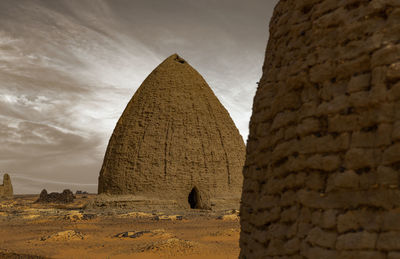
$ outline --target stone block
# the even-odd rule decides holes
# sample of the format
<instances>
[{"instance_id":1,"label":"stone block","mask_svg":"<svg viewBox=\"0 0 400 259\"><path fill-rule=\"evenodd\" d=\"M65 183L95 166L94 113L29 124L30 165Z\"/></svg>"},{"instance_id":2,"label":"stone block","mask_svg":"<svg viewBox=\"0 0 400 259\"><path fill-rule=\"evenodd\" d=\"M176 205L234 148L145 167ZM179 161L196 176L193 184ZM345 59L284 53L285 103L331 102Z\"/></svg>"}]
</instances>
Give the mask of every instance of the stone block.
<instances>
[{"instance_id":1,"label":"stone block","mask_svg":"<svg viewBox=\"0 0 400 259\"><path fill-rule=\"evenodd\" d=\"M314 118L305 118L297 127L296 132L299 136L303 136L320 131L321 129L320 123L318 119Z\"/></svg>"},{"instance_id":2,"label":"stone block","mask_svg":"<svg viewBox=\"0 0 400 259\"><path fill-rule=\"evenodd\" d=\"M305 184L306 187L312 190L318 191L323 190L325 183L324 177L321 173L317 173L313 172L314 173L309 173L306 179Z\"/></svg>"},{"instance_id":3,"label":"stone block","mask_svg":"<svg viewBox=\"0 0 400 259\"><path fill-rule=\"evenodd\" d=\"M369 88L371 83L371 75L370 73L366 73L361 75L353 76L350 80L348 84L347 91L348 93L352 93L360 91L363 91Z\"/></svg>"},{"instance_id":4,"label":"stone block","mask_svg":"<svg viewBox=\"0 0 400 259\"><path fill-rule=\"evenodd\" d=\"M330 209L330 210L323 211L320 223L320 226L325 229L331 229L336 228L336 216L338 212L339 211L335 210Z\"/></svg>"},{"instance_id":5,"label":"stone block","mask_svg":"<svg viewBox=\"0 0 400 259\"><path fill-rule=\"evenodd\" d=\"M308 233L307 242L314 246L316 245L327 248L334 248L335 246L337 236L336 232L325 231L317 227L315 227Z\"/></svg>"},{"instance_id":6,"label":"stone block","mask_svg":"<svg viewBox=\"0 0 400 259\"><path fill-rule=\"evenodd\" d=\"M387 94L387 97L389 101L398 101L400 98L400 82L395 84L390 88L390 89Z\"/></svg>"},{"instance_id":7,"label":"stone block","mask_svg":"<svg viewBox=\"0 0 400 259\"><path fill-rule=\"evenodd\" d=\"M386 259L386 254L382 252L376 251L341 251L338 258L343 259Z\"/></svg>"},{"instance_id":8,"label":"stone block","mask_svg":"<svg viewBox=\"0 0 400 259\"><path fill-rule=\"evenodd\" d=\"M345 115L335 114L337 115L330 116L328 119L328 131L331 132L339 132L339 133L351 131L355 131L361 129L360 122L358 121L362 118L358 115L354 114Z\"/></svg>"},{"instance_id":9,"label":"stone block","mask_svg":"<svg viewBox=\"0 0 400 259\"><path fill-rule=\"evenodd\" d=\"M389 211L383 213L382 218L383 223L382 226L382 230L385 231L400 231L400 209L396 208L398 209L396 209Z\"/></svg>"},{"instance_id":10,"label":"stone block","mask_svg":"<svg viewBox=\"0 0 400 259\"><path fill-rule=\"evenodd\" d=\"M337 251L331 249L327 249L319 247L315 247L307 245L302 245L301 250L301 255L308 259L322 259L320 258L329 259L335 259L339 258L338 255L339 255Z\"/></svg>"},{"instance_id":11,"label":"stone block","mask_svg":"<svg viewBox=\"0 0 400 259\"><path fill-rule=\"evenodd\" d=\"M278 207L276 207L269 210L255 212L250 215L249 217L250 221L253 225L257 227L261 227L265 225L275 221L279 219L280 217L281 209Z\"/></svg>"},{"instance_id":12,"label":"stone block","mask_svg":"<svg viewBox=\"0 0 400 259\"><path fill-rule=\"evenodd\" d=\"M390 167L383 166L379 166L377 170L377 183L381 185L387 186L391 188L397 188L399 183L399 172L395 170Z\"/></svg>"},{"instance_id":13,"label":"stone block","mask_svg":"<svg viewBox=\"0 0 400 259\"><path fill-rule=\"evenodd\" d=\"M400 161L400 143L397 143L387 148L383 153L383 161L382 161L384 165L389 165Z\"/></svg>"},{"instance_id":14,"label":"stone block","mask_svg":"<svg viewBox=\"0 0 400 259\"><path fill-rule=\"evenodd\" d=\"M351 170L348 170L342 173L336 173L329 176L327 186L327 190L328 192L334 189L339 188L344 188L355 189L360 185L360 181L359 177L355 172Z\"/></svg>"},{"instance_id":15,"label":"stone block","mask_svg":"<svg viewBox=\"0 0 400 259\"><path fill-rule=\"evenodd\" d=\"M349 107L350 102L348 97L344 95L342 95L333 99L332 101L328 102L324 102L322 103L318 106L316 115L318 116L325 115L337 114L345 110Z\"/></svg>"},{"instance_id":16,"label":"stone block","mask_svg":"<svg viewBox=\"0 0 400 259\"><path fill-rule=\"evenodd\" d=\"M335 73L334 64L333 62L327 62L320 64L316 65L310 69L310 81L313 83L323 83L324 81L331 80L331 78L335 77Z\"/></svg>"},{"instance_id":17,"label":"stone block","mask_svg":"<svg viewBox=\"0 0 400 259\"><path fill-rule=\"evenodd\" d=\"M307 166L312 169L324 171L334 171L340 167L341 161L339 157L337 156L332 155L324 156L317 154L307 159Z\"/></svg>"},{"instance_id":18,"label":"stone block","mask_svg":"<svg viewBox=\"0 0 400 259\"><path fill-rule=\"evenodd\" d=\"M272 223L268 228L266 232L264 232L264 234L269 240L276 239L283 239L289 235L290 233L290 228L288 225L279 223Z\"/></svg>"},{"instance_id":19,"label":"stone block","mask_svg":"<svg viewBox=\"0 0 400 259\"><path fill-rule=\"evenodd\" d=\"M349 97L349 102L351 107L360 108L365 108L371 105L370 94L370 92L368 91L360 91L362 92L358 92L352 93Z\"/></svg>"},{"instance_id":20,"label":"stone block","mask_svg":"<svg viewBox=\"0 0 400 259\"><path fill-rule=\"evenodd\" d=\"M299 252L300 250L300 243L301 243L299 238L293 238L285 243L283 249L285 253L285 254L289 255L293 255ZM297 256L293 256L291 257L295 257Z\"/></svg>"},{"instance_id":21,"label":"stone block","mask_svg":"<svg viewBox=\"0 0 400 259\"><path fill-rule=\"evenodd\" d=\"M376 167L379 163L380 155L380 150L376 149L370 149L352 148L346 153L345 160L345 164L346 168L351 169L358 169L368 167Z\"/></svg>"},{"instance_id":22,"label":"stone block","mask_svg":"<svg viewBox=\"0 0 400 259\"><path fill-rule=\"evenodd\" d=\"M288 190L282 194L280 199L279 206L284 207L292 206L296 204L297 202L297 197L295 191L292 190Z\"/></svg>"},{"instance_id":23,"label":"stone block","mask_svg":"<svg viewBox=\"0 0 400 259\"><path fill-rule=\"evenodd\" d=\"M336 75L337 79L346 79L355 74L360 74L364 73L369 72L371 64L370 58L369 55L362 55L362 56L352 60L346 61L342 63L339 64L336 71Z\"/></svg>"},{"instance_id":24,"label":"stone block","mask_svg":"<svg viewBox=\"0 0 400 259\"><path fill-rule=\"evenodd\" d=\"M371 63L371 67L375 68L376 67L384 65L389 65L394 63L400 60L400 45L389 44L377 51L372 55Z\"/></svg>"},{"instance_id":25,"label":"stone block","mask_svg":"<svg viewBox=\"0 0 400 259\"><path fill-rule=\"evenodd\" d=\"M375 246L378 235L375 233L371 233L364 231L362 232L354 233L350 233L341 235L337 238L336 249L341 250L354 250L371 249L375 249Z\"/></svg>"},{"instance_id":26,"label":"stone block","mask_svg":"<svg viewBox=\"0 0 400 259\"><path fill-rule=\"evenodd\" d=\"M381 250L389 251L400 250L400 232L395 232L394 231L390 232L380 233L379 236L377 243L377 248Z\"/></svg>"},{"instance_id":27,"label":"stone block","mask_svg":"<svg viewBox=\"0 0 400 259\"><path fill-rule=\"evenodd\" d=\"M396 82L400 80L400 62L398 62L390 65L386 76L387 76L387 80L394 82Z\"/></svg>"}]
</instances>

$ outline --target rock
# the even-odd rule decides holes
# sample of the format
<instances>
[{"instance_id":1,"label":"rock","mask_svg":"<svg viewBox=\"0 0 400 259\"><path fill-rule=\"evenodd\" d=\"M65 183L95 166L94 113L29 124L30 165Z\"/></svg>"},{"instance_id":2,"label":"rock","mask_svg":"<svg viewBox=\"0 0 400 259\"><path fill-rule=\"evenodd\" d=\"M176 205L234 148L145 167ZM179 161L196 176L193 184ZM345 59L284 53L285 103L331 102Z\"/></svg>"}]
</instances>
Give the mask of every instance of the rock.
<instances>
[{"instance_id":1,"label":"rock","mask_svg":"<svg viewBox=\"0 0 400 259\"><path fill-rule=\"evenodd\" d=\"M170 220L174 221L175 220L182 220L183 218L183 216L179 215L158 215L154 217L154 220Z\"/></svg>"},{"instance_id":2,"label":"rock","mask_svg":"<svg viewBox=\"0 0 400 259\"><path fill-rule=\"evenodd\" d=\"M210 233L210 236L214 236L218 237L225 236L234 236L239 234L240 232L240 230L235 228L231 228L233 229L230 229L219 231L214 232Z\"/></svg>"},{"instance_id":3,"label":"rock","mask_svg":"<svg viewBox=\"0 0 400 259\"><path fill-rule=\"evenodd\" d=\"M126 213L118 215L117 217L123 218L127 218L144 219L154 219L154 215L150 213L138 212L128 212L130 213Z\"/></svg>"},{"instance_id":4,"label":"rock","mask_svg":"<svg viewBox=\"0 0 400 259\"><path fill-rule=\"evenodd\" d=\"M225 221L237 221L239 220L239 216L235 214L230 214L232 215L223 215L218 217L218 219Z\"/></svg>"},{"instance_id":5,"label":"rock","mask_svg":"<svg viewBox=\"0 0 400 259\"><path fill-rule=\"evenodd\" d=\"M198 247L198 243L192 241L177 239L179 238L168 238L170 239L158 241L146 246L142 249L142 252L148 251L157 252L162 251L166 251L174 253L179 252L179 254L183 254L192 253L195 248Z\"/></svg>"},{"instance_id":6,"label":"rock","mask_svg":"<svg viewBox=\"0 0 400 259\"><path fill-rule=\"evenodd\" d=\"M89 193L86 191L77 190L76 193L76 195L84 194L84 195Z\"/></svg>"},{"instance_id":7,"label":"rock","mask_svg":"<svg viewBox=\"0 0 400 259\"><path fill-rule=\"evenodd\" d=\"M151 237L170 238L174 236L163 229L154 229L156 230L152 230L134 231L129 231L120 233L115 235L114 237L123 238L137 238L147 235Z\"/></svg>"},{"instance_id":8,"label":"rock","mask_svg":"<svg viewBox=\"0 0 400 259\"><path fill-rule=\"evenodd\" d=\"M86 214L80 211L70 211L66 216L65 214L64 219L72 221L90 220L95 218L98 216L95 214Z\"/></svg>"},{"instance_id":9,"label":"rock","mask_svg":"<svg viewBox=\"0 0 400 259\"><path fill-rule=\"evenodd\" d=\"M40 240L43 241L67 241L78 240L82 240L84 239L84 235L80 232L78 232L74 230L68 230L60 232L59 232L52 235L42 237Z\"/></svg>"},{"instance_id":10,"label":"rock","mask_svg":"<svg viewBox=\"0 0 400 259\"><path fill-rule=\"evenodd\" d=\"M4 174L3 179L3 183L4 184L0 185L0 198L12 198L13 196L13 187L12 185L10 176L8 174Z\"/></svg>"},{"instance_id":11,"label":"rock","mask_svg":"<svg viewBox=\"0 0 400 259\"><path fill-rule=\"evenodd\" d=\"M131 238L135 238L143 236L144 234L151 233L150 231L146 230L144 231L133 231L123 232L116 235L115 236L115 237L124 238L128 237Z\"/></svg>"},{"instance_id":12,"label":"rock","mask_svg":"<svg viewBox=\"0 0 400 259\"><path fill-rule=\"evenodd\" d=\"M98 190L99 194L124 195L134 195L157 199L176 200L179 207L199 209L211 209L211 199L222 197L235 197L239 206L242 182L242 169L244 162L245 146L243 140L230 116L201 75L184 60L175 54L166 59L149 75L136 92L120 118L111 137L100 173Z\"/></svg>"},{"instance_id":13,"label":"rock","mask_svg":"<svg viewBox=\"0 0 400 259\"><path fill-rule=\"evenodd\" d=\"M53 193L48 194L46 189L43 189L38 200L37 199L36 203L71 203L74 201L75 197L71 191L67 189L65 190L61 193L51 192Z\"/></svg>"}]
</instances>

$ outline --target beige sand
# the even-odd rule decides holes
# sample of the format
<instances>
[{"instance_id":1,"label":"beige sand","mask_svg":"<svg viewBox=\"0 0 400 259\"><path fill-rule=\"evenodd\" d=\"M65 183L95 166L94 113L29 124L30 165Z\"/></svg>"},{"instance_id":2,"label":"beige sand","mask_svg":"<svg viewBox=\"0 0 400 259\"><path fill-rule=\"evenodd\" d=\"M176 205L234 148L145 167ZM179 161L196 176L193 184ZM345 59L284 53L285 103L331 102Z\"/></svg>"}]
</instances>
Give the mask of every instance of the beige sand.
<instances>
[{"instance_id":1,"label":"beige sand","mask_svg":"<svg viewBox=\"0 0 400 259\"><path fill-rule=\"evenodd\" d=\"M120 211L103 209L95 212L85 210L85 204L96 195L90 195L84 198L80 195L73 204L67 205L50 204L46 205L32 203L38 196L20 196L14 199L0 202L0 252L32 255L54 258L184 258L237 258L239 253L238 241L239 237L239 223L236 214L226 217L222 214L192 210L182 215L163 213L165 214ZM123 232L129 232L125 235L133 235L141 231L145 231L136 238L123 237Z\"/></svg>"}]
</instances>

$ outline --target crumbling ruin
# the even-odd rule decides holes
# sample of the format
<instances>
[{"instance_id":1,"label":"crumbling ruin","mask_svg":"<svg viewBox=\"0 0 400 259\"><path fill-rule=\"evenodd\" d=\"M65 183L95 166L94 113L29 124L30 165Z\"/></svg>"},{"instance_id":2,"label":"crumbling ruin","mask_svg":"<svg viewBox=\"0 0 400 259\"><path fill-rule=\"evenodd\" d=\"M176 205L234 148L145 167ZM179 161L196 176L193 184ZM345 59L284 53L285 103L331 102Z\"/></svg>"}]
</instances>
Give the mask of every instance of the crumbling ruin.
<instances>
[{"instance_id":1,"label":"crumbling ruin","mask_svg":"<svg viewBox=\"0 0 400 259\"><path fill-rule=\"evenodd\" d=\"M43 189L41 192L39 197L36 203L62 203L66 204L67 203L71 203L74 201L75 197L72 192L71 190L67 189L63 190L63 192L61 193L54 192L48 193L46 189Z\"/></svg>"},{"instance_id":2,"label":"crumbling ruin","mask_svg":"<svg viewBox=\"0 0 400 259\"><path fill-rule=\"evenodd\" d=\"M9 198L13 197L13 189L10 176L8 174L4 174L3 179L3 183L4 184L0 185L0 198Z\"/></svg>"},{"instance_id":3,"label":"crumbling ruin","mask_svg":"<svg viewBox=\"0 0 400 259\"><path fill-rule=\"evenodd\" d=\"M245 154L245 146L243 140L229 115L200 74L184 60L175 54L166 59L148 76L134 95L120 118L110 139L99 178L98 192L113 195L133 195L151 199L174 201L178 207L185 208L209 209L215 206L222 206L226 203L233 202L235 207L239 206L242 182L242 171Z\"/></svg>"},{"instance_id":4,"label":"crumbling ruin","mask_svg":"<svg viewBox=\"0 0 400 259\"><path fill-rule=\"evenodd\" d=\"M399 180L400 158L400 0L281 0L276 7L270 25L270 36L263 68L263 73L254 102L247 148L241 211L240 258L400 258L400 197Z\"/></svg>"}]
</instances>

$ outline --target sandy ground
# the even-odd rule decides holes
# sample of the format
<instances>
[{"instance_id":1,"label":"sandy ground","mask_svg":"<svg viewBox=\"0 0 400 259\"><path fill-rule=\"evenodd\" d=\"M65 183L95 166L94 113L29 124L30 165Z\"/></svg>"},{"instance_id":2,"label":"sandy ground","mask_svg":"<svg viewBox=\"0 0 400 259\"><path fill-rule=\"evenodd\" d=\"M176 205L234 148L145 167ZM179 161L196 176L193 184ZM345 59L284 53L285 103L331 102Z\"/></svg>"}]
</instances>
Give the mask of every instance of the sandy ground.
<instances>
[{"instance_id":1,"label":"sandy ground","mask_svg":"<svg viewBox=\"0 0 400 259\"><path fill-rule=\"evenodd\" d=\"M80 195L73 204L67 205L50 204L46 205L33 203L38 196L18 196L12 200L0 201L0 257L16 258L12 254L38 255L48 258L178 258L216 258L237 258L239 253L239 224L237 212L211 213L203 211L192 210L187 213L176 215L165 213L143 213L135 211L113 211L101 210L96 213L84 211L85 204L95 195Z\"/></svg>"}]
</instances>

